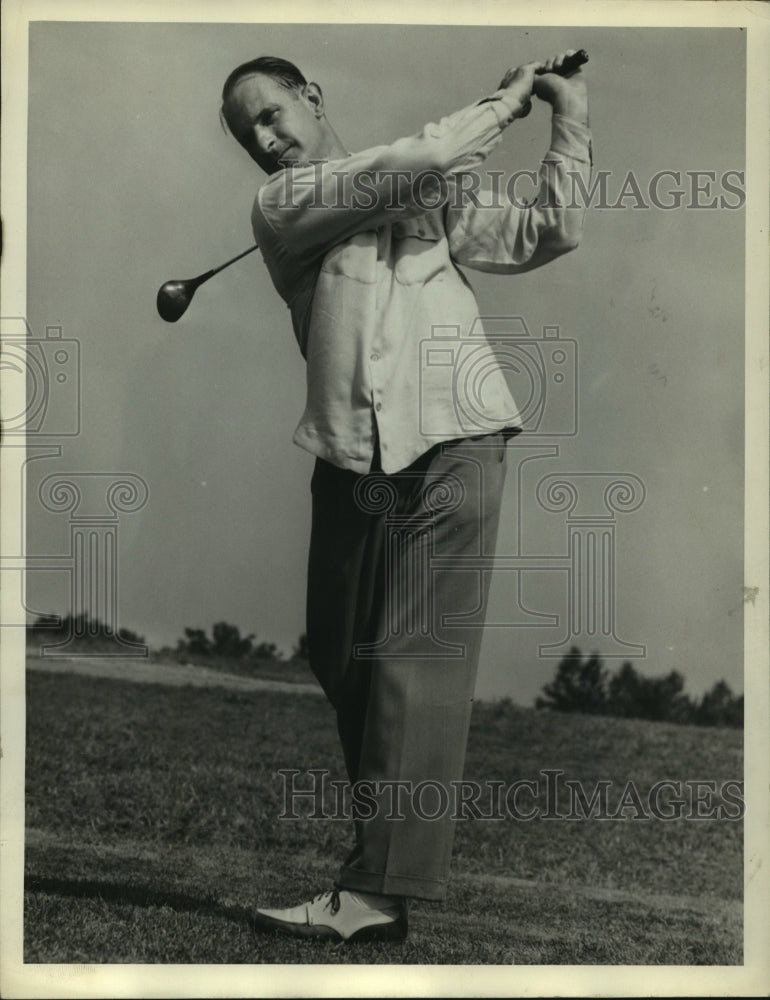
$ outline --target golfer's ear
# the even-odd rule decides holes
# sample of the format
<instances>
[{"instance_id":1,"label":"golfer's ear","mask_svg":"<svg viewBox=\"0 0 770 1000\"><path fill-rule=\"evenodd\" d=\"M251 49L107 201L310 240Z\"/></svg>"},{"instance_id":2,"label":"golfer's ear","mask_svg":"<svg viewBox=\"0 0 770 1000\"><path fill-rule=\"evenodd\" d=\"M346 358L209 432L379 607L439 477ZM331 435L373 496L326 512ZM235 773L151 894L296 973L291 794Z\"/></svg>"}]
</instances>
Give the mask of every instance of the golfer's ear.
<instances>
[{"instance_id":1,"label":"golfer's ear","mask_svg":"<svg viewBox=\"0 0 770 1000\"><path fill-rule=\"evenodd\" d=\"M323 95L320 86L313 82L308 82L304 88L305 96L309 103L313 106L316 116L319 117L323 114L324 108L324 104Z\"/></svg>"}]
</instances>

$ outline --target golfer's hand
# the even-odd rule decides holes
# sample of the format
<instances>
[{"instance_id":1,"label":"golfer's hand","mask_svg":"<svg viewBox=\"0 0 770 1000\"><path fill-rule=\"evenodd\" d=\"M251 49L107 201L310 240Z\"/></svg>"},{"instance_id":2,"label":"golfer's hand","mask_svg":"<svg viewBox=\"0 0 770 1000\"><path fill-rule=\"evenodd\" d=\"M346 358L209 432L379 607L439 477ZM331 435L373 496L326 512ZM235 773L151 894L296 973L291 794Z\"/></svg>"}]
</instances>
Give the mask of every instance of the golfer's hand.
<instances>
[{"instance_id":1,"label":"golfer's hand","mask_svg":"<svg viewBox=\"0 0 770 1000\"><path fill-rule=\"evenodd\" d=\"M558 70L566 57L573 54L574 50L568 50L552 59L547 60L544 65L544 72L534 78L533 91L537 97L551 104L554 112L588 124L588 103L586 78L579 68L567 77L561 76L551 70Z\"/></svg>"},{"instance_id":2,"label":"golfer's hand","mask_svg":"<svg viewBox=\"0 0 770 1000\"><path fill-rule=\"evenodd\" d=\"M507 90L510 96L519 102L522 112L529 104L533 93L536 71L545 64L538 62L533 62L509 69L498 86L498 90Z\"/></svg>"},{"instance_id":3,"label":"golfer's hand","mask_svg":"<svg viewBox=\"0 0 770 1000\"><path fill-rule=\"evenodd\" d=\"M500 84L499 89L507 89L521 104L523 109L528 109L528 103L533 93L539 98L551 104L554 112L569 117L588 125L588 102L585 78L579 69L575 71L568 77L563 77L554 72L559 70L565 58L573 54L575 50L566 51L544 62L533 62L508 70Z\"/></svg>"}]
</instances>

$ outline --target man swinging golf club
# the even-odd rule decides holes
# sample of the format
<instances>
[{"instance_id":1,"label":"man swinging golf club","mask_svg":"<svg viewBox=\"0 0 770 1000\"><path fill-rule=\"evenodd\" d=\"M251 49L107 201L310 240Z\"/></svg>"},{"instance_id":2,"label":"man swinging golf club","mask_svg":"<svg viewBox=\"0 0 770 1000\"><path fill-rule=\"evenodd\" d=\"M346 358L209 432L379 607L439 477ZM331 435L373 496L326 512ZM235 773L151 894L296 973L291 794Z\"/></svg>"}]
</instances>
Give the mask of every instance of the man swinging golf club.
<instances>
[{"instance_id":1,"label":"man swinging golf club","mask_svg":"<svg viewBox=\"0 0 770 1000\"><path fill-rule=\"evenodd\" d=\"M291 909L258 909L258 926L291 934L345 940L403 940L407 933L407 899L442 900L446 894L454 826L451 809L440 814L414 791L430 789L441 799L462 773L490 574L463 570L462 558L494 552L503 487L506 442L522 424L491 345L478 334L478 305L459 265L508 276L531 270L578 246L585 210L574 205L568 190L570 172L589 182L591 156L585 81L572 51L508 71L496 91L408 137L351 155L326 117L322 90L282 58L262 57L235 68L224 84L221 113L232 135L269 177L255 197L252 228L276 288L290 308L294 331L307 364L307 402L293 441L316 456L308 579L307 624L310 665L335 710L346 766L354 794L355 842L334 887ZM538 174L538 196L529 204L488 204L463 194L471 173L495 148L505 127L528 112L533 95L552 106L550 147ZM458 399L450 355L431 361L423 347L438 327L473 336L483 375L483 399ZM422 578L427 547L440 568ZM392 537L393 518L413 529Z\"/></svg>"}]
</instances>

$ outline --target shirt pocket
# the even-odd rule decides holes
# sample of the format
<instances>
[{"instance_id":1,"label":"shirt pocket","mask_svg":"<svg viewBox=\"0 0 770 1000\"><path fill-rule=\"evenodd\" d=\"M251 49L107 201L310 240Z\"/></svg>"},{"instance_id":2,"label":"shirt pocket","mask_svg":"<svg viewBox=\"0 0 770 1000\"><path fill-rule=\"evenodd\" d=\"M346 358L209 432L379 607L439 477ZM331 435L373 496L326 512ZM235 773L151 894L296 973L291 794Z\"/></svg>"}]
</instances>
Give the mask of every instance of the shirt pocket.
<instances>
[{"instance_id":1,"label":"shirt pocket","mask_svg":"<svg viewBox=\"0 0 770 1000\"><path fill-rule=\"evenodd\" d=\"M423 284L442 273L448 264L448 248L443 229L432 217L421 216L413 219L401 220L392 226L392 242L394 254L394 273L397 281L404 285Z\"/></svg>"},{"instance_id":2,"label":"shirt pocket","mask_svg":"<svg viewBox=\"0 0 770 1000\"><path fill-rule=\"evenodd\" d=\"M354 235L344 242L333 247L326 253L321 266L321 273L347 277L363 283L370 284L376 282L377 244L377 234L371 230Z\"/></svg>"}]
</instances>

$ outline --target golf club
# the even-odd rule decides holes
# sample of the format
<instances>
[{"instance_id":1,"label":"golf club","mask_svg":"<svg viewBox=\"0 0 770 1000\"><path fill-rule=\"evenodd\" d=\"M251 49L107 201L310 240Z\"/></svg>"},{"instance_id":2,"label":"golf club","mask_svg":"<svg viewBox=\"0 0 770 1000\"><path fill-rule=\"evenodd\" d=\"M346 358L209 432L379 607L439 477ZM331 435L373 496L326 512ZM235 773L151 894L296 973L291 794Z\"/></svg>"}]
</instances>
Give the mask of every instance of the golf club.
<instances>
[{"instance_id":1,"label":"golf club","mask_svg":"<svg viewBox=\"0 0 770 1000\"><path fill-rule=\"evenodd\" d=\"M159 315L167 322L176 322L186 311L197 288L222 270L259 248L255 245L219 266L192 279L173 279L164 283L159 290L157 296L157 307ZM559 75L568 76L588 61L588 54L584 49L580 49L565 59L558 72ZM525 117L531 112L532 104L529 100L520 117ZM498 89L502 89L506 84L507 75L505 76ZM540 75L546 72L541 70Z\"/></svg>"},{"instance_id":2,"label":"golf club","mask_svg":"<svg viewBox=\"0 0 770 1000\"><path fill-rule=\"evenodd\" d=\"M176 322L184 313L187 309L197 288L225 268L259 248L256 244L221 265L194 278L186 279L173 279L164 283L159 290L157 296L157 309L161 318L168 322Z\"/></svg>"}]
</instances>

